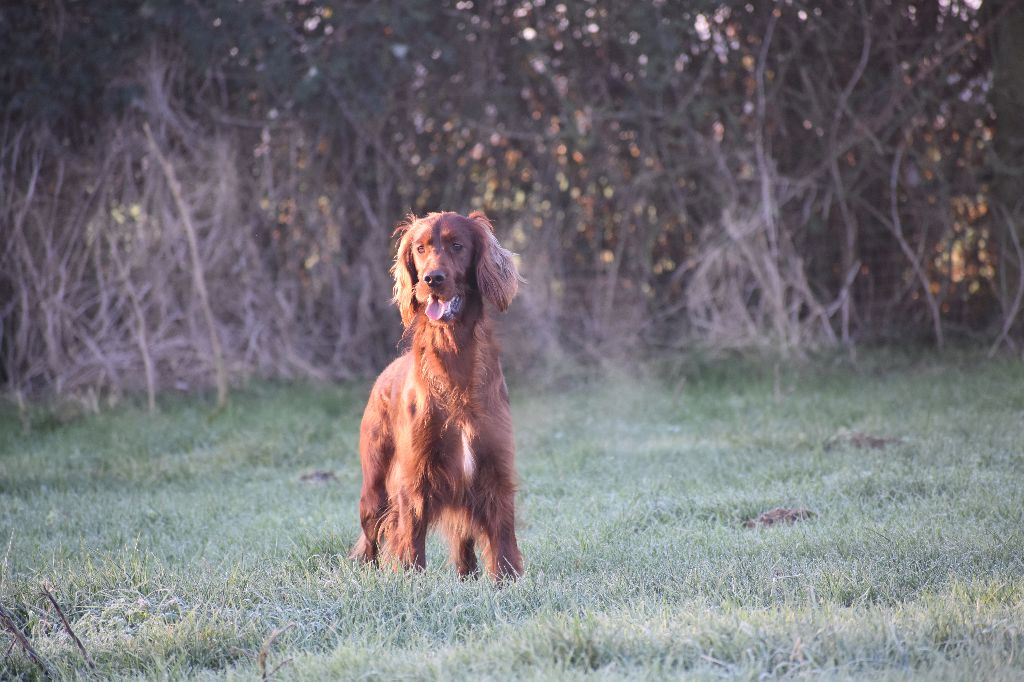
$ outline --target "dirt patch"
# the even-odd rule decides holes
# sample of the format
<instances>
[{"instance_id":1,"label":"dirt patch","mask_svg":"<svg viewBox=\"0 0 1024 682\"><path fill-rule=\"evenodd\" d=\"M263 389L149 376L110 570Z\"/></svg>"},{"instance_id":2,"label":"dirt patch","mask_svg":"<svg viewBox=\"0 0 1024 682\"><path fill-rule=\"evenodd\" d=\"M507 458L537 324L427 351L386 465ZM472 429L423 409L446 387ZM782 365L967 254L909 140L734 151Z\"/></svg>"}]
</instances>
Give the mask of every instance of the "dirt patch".
<instances>
[{"instance_id":1,"label":"dirt patch","mask_svg":"<svg viewBox=\"0 0 1024 682\"><path fill-rule=\"evenodd\" d=\"M902 439L897 437L874 435L861 432L840 431L825 441L824 448L830 450L841 445L848 445L860 449L881 449L890 445L902 443Z\"/></svg>"},{"instance_id":2,"label":"dirt patch","mask_svg":"<svg viewBox=\"0 0 1024 682\"><path fill-rule=\"evenodd\" d=\"M815 516L814 512L810 510L801 508L785 508L779 507L763 512L756 517L749 519L744 522L744 527L751 528L766 527L784 523L789 524Z\"/></svg>"},{"instance_id":3,"label":"dirt patch","mask_svg":"<svg viewBox=\"0 0 1024 682\"><path fill-rule=\"evenodd\" d=\"M337 481L337 476L333 471L327 470L316 470L303 474L300 478L301 481L311 483L320 483L333 481Z\"/></svg>"}]
</instances>

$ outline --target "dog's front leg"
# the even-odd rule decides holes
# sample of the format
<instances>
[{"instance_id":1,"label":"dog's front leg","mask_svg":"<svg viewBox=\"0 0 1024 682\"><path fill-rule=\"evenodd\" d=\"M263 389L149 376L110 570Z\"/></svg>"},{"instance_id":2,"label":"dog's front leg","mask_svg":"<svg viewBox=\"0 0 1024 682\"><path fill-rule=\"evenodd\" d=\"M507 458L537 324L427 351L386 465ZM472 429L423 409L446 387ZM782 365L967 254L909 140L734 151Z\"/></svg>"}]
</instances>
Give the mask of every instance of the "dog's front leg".
<instances>
[{"instance_id":1,"label":"dog's front leg","mask_svg":"<svg viewBox=\"0 0 1024 682\"><path fill-rule=\"evenodd\" d=\"M427 501L423 491L411 486L405 486L400 489L398 496L398 516L394 549L394 554L405 568L415 567L422 570L426 568Z\"/></svg>"}]
</instances>

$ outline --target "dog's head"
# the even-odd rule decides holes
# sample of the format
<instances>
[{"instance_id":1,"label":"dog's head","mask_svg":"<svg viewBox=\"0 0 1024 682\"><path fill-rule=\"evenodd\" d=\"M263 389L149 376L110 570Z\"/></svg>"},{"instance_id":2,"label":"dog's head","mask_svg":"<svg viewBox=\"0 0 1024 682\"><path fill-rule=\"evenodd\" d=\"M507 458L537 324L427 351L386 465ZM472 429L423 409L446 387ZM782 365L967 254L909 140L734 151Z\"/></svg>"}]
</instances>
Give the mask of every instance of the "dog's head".
<instances>
[{"instance_id":1,"label":"dog's head","mask_svg":"<svg viewBox=\"0 0 1024 682\"><path fill-rule=\"evenodd\" d=\"M512 253L500 245L494 234L492 224L482 212L473 212L468 217L450 212L428 214L421 218L411 216L396 229L401 236L392 273L394 277L394 301L400 310L404 326L409 327L420 311L432 324L450 324L459 320L468 300L474 296L481 296L502 311L506 310L517 291L521 279L515 267Z\"/></svg>"}]
</instances>

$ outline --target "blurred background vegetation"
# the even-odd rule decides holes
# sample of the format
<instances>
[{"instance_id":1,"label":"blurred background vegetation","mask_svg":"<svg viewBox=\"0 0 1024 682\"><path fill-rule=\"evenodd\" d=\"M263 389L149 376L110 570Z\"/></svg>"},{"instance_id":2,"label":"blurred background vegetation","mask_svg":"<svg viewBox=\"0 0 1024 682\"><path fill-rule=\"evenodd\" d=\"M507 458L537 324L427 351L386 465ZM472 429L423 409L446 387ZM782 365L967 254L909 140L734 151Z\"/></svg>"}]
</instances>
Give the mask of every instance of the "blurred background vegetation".
<instances>
[{"instance_id":1,"label":"blurred background vegetation","mask_svg":"<svg viewBox=\"0 0 1024 682\"><path fill-rule=\"evenodd\" d=\"M50 393L115 399L125 391L181 389L255 377L342 378L368 375L394 356L400 318L389 305L393 226L408 212L483 209L493 218L502 241L521 254L520 269L530 282L504 323L511 369L542 369L558 362L613 362L692 349L765 351L784 356L882 342L938 345L955 342L1020 353L1024 206L1024 3L1009 0L715 2L520 0L264 0L14 0L0 10L0 382L18 397Z\"/></svg>"}]
</instances>

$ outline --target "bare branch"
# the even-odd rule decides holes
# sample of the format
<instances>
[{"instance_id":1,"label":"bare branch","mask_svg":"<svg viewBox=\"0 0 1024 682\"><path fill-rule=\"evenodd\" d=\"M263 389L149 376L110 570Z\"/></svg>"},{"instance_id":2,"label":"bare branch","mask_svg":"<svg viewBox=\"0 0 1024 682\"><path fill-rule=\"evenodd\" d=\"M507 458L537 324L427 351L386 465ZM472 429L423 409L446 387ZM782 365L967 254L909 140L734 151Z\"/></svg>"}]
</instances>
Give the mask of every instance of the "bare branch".
<instances>
[{"instance_id":1,"label":"bare branch","mask_svg":"<svg viewBox=\"0 0 1024 682\"><path fill-rule=\"evenodd\" d=\"M53 606L59 616L64 627L82 654L86 662L89 667L95 669L96 665L88 653L83 644L71 627L63 611L54 597L47 585L44 583L41 587L42 592Z\"/></svg>"},{"instance_id":2,"label":"bare branch","mask_svg":"<svg viewBox=\"0 0 1024 682\"><path fill-rule=\"evenodd\" d=\"M919 281L923 295L927 303L932 319L934 336L936 344L940 349L943 345L943 335L939 308L934 295L931 290L930 280L921 263L909 245L904 235L899 210L899 175L905 146L901 144L897 149L891 168L889 188L890 192L890 221L889 226L902 251L910 263Z\"/></svg>"},{"instance_id":3,"label":"bare branch","mask_svg":"<svg viewBox=\"0 0 1024 682\"><path fill-rule=\"evenodd\" d=\"M209 301L204 270L199 252L198 241L189 210L184 200L173 166L164 155L154 137L148 123L144 123L144 129L151 150L162 167L179 213L187 238L193 269L194 281L208 329L216 374L217 394L217 408L222 409L227 406L228 394L228 384L227 371L215 318Z\"/></svg>"},{"instance_id":4,"label":"bare branch","mask_svg":"<svg viewBox=\"0 0 1024 682\"><path fill-rule=\"evenodd\" d=\"M265 682L282 666L292 659L289 659L279 664L270 671L267 670L267 662L270 649L279 637L291 629L298 625L293 622L281 628L275 629L263 642L257 655L257 662L261 675L261 679Z\"/></svg>"},{"instance_id":5,"label":"bare branch","mask_svg":"<svg viewBox=\"0 0 1024 682\"><path fill-rule=\"evenodd\" d=\"M0 605L0 623L10 632L14 639L28 656L42 671L45 676L52 677L52 671L50 667L43 657L36 651L27 638L19 629L13 616L3 605Z\"/></svg>"}]
</instances>

